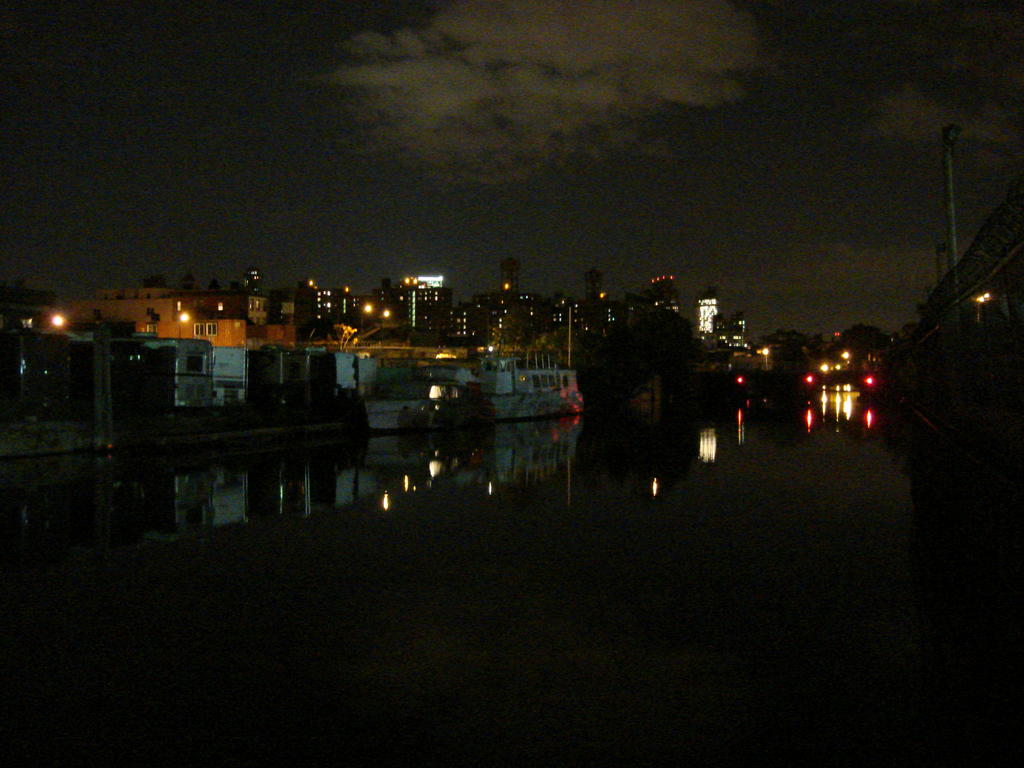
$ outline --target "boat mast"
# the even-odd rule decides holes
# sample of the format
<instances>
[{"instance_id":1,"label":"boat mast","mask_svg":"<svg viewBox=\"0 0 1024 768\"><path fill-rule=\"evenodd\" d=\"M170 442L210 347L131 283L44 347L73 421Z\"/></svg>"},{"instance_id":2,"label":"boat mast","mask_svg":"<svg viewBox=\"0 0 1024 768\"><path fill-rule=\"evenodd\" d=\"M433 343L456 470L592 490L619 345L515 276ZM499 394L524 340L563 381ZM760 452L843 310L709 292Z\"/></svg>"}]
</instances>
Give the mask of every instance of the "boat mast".
<instances>
[{"instance_id":1,"label":"boat mast","mask_svg":"<svg viewBox=\"0 0 1024 768\"><path fill-rule=\"evenodd\" d=\"M567 367L572 368L572 305L570 302L568 312L568 338L567 361Z\"/></svg>"}]
</instances>

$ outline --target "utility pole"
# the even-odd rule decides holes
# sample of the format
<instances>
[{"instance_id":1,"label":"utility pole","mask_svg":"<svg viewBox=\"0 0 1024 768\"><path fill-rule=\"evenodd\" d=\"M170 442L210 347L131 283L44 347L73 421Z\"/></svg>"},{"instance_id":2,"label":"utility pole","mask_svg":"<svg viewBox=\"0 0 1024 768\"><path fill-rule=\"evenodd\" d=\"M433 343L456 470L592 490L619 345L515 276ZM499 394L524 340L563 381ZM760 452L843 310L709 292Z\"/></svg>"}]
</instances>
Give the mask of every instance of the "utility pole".
<instances>
[{"instance_id":1,"label":"utility pole","mask_svg":"<svg viewBox=\"0 0 1024 768\"><path fill-rule=\"evenodd\" d=\"M113 411L111 373L111 332L109 327L104 323L97 326L94 332L93 343L93 376L94 388L93 448L99 450L109 450L113 444Z\"/></svg>"},{"instance_id":2,"label":"utility pole","mask_svg":"<svg viewBox=\"0 0 1024 768\"><path fill-rule=\"evenodd\" d=\"M948 270L953 270L956 264L958 251L957 246L953 168L953 150L956 141L961 132L961 128L953 123L942 128L942 140L944 152L944 196L947 234L946 241L946 261Z\"/></svg>"}]
</instances>

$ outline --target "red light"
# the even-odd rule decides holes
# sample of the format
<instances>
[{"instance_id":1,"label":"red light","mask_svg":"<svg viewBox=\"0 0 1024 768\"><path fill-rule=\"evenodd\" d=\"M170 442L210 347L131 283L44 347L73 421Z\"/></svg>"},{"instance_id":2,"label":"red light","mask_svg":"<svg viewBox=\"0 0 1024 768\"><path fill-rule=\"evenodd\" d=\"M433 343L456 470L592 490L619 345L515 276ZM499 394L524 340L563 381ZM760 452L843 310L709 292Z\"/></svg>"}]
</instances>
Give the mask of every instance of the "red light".
<instances>
[{"instance_id":1,"label":"red light","mask_svg":"<svg viewBox=\"0 0 1024 768\"><path fill-rule=\"evenodd\" d=\"M872 376L867 376L864 380L865 384L869 386L873 386L875 383L875 378Z\"/></svg>"},{"instance_id":2,"label":"red light","mask_svg":"<svg viewBox=\"0 0 1024 768\"><path fill-rule=\"evenodd\" d=\"M804 381L808 384L813 384L814 382L814 376L810 374L809 374L805 377Z\"/></svg>"},{"instance_id":3,"label":"red light","mask_svg":"<svg viewBox=\"0 0 1024 768\"><path fill-rule=\"evenodd\" d=\"M745 382L745 378L742 376L737 376L736 379L736 383L738 384L742 384Z\"/></svg>"}]
</instances>

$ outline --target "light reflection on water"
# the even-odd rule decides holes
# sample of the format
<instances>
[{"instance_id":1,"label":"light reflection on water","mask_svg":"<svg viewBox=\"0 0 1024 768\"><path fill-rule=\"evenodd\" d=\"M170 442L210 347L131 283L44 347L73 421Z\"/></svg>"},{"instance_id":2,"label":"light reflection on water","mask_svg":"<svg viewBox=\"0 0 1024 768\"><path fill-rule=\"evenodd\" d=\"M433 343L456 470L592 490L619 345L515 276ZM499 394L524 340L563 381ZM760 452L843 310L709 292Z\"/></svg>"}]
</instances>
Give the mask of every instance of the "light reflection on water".
<instances>
[{"instance_id":1,"label":"light reflection on water","mask_svg":"<svg viewBox=\"0 0 1024 768\"><path fill-rule=\"evenodd\" d=\"M410 498L423 493L446 493L456 503L478 504L467 495L476 488L483 499L500 497L503 489L525 489L553 482L562 488L562 505L587 504L592 495L591 485L609 482L634 485L644 497L663 499L687 475L691 458L718 472L740 472L730 457L739 448L755 449L769 440L779 452L772 433L795 429L799 420L805 435L827 426L861 427L863 433L878 426L874 409L860 409L856 391L821 391L820 418L812 408L770 429L745 409L736 410L733 423L708 423L638 431L587 429L583 455L577 456L583 428L582 420L501 425L491 432L385 436L371 439L361 448L330 446L301 452L235 457L207 464L160 459L125 461L78 456L12 461L0 464L0 520L0 564L23 565L58 560L75 551L209 535L213 529L277 517L303 518L353 508L366 502L379 512L392 513L408 508Z\"/></svg>"}]
</instances>

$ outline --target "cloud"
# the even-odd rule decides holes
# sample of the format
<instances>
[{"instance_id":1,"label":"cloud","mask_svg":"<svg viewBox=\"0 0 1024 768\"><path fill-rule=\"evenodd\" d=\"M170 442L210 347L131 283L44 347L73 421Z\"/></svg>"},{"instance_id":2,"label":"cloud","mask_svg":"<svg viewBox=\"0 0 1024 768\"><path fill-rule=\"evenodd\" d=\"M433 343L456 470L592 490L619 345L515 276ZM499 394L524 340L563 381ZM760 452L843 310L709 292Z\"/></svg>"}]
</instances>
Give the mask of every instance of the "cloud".
<instances>
[{"instance_id":1,"label":"cloud","mask_svg":"<svg viewBox=\"0 0 1024 768\"><path fill-rule=\"evenodd\" d=\"M1020 136L1011 114L990 103L979 109L973 110L923 94L916 86L907 83L898 91L885 96L878 102L874 127L881 135L908 140L937 140L941 127L952 122L959 123L974 140L996 145L1011 144L1019 140Z\"/></svg>"},{"instance_id":2,"label":"cloud","mask_svg":"<svg viewBox=\"0 0 1024 768\"><path fill-rule=\"evenodd\" d=\"M344 90L364 148L392 152L446 175L488 181L529 174L539 165L578 153L591 154L638 141L638 120L668 105L711 107L742 98L739 74L759 67L754 20L722 0L463 0L446 5L424 28L406 28L387 35L365 31L346 42L350 61L330 74L329 80Z\"/></svg>"},{"instance_id":3,"label":"cloud","mask_svg":"<svg viewBox=\"0 0 1024 768\"><path fill-rule=\"evenodd\" d=\"M964 136L979 153L1011 162L1024 157L1024 110L1024 63L1019 55L1024 43L1024 14L1019 10L988 8L969 8L957 16L958 25L931 36L931 51L921 52L933 60L934 66L920 70L935 72L932 82L907 82L877 101L872 129L878 135L910 141L936 141L940 127L953 121L964 128Z\"/></svg>"}]
</instances>

